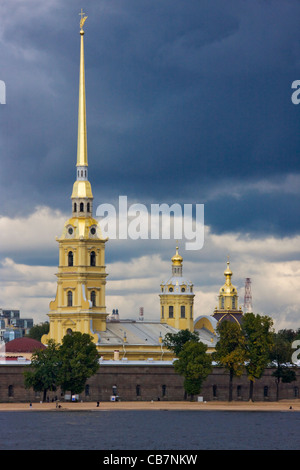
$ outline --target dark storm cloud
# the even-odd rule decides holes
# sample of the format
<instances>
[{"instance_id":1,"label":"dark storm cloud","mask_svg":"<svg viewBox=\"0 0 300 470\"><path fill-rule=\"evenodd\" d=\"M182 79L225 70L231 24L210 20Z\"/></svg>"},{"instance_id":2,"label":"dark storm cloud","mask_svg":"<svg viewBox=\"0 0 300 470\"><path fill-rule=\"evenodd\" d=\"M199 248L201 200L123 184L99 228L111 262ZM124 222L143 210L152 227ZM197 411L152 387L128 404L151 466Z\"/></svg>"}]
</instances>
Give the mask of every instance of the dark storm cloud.
<instances>
[{"instance_id":1,"label":"dark storm cloud","mask_svg":"<svg viewBox=\"0 0 300 470\"><path fill-rule=\"evenodd\" d=\"M229 196L224 207L221 188L228 195L228 180L233 191L236 185L281 177L299 172L299 108L291 103L291 82L300 78L300 33L298 25L300 5L289 1L171 1L112 0L95 2L86 1L83 8L89 18L86 23L85 48L89 168L96 206L124 194L141 202L197 202L206 204L207 221L216 231L239 230L258 232L294 233L299 227L298 193L292 203L288 194L281 198L279 192L265 196L253 189L238 199ZM1 129L2 165L1 188L2 212L11 215L32 210L38 204L45 204L65 210L69 208L72 186L75 176L79 53L78 14L82 6L79 1L49 3L30 21L33 2L21 11L19 2L5 2L7 19L1 39L1 77L7 84L7 105L1 107ZM208 194L215 189L219 191L219 197L209 201Z\"/></svg>"}]
</instances>

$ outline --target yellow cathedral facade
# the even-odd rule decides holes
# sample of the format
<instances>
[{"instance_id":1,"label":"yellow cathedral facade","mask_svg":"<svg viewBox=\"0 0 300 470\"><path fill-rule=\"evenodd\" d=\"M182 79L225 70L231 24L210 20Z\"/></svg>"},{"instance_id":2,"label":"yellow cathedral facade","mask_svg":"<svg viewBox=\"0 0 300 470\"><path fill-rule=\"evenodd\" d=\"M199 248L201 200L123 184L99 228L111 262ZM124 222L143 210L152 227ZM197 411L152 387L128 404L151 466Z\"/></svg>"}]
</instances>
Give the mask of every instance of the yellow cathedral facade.
<instances>
[{"instance_id":1,"label":"yellow cathedral facade","mask_svg":"<svg viewBox=\"0 0 300 470\"><path fill-rule=\"evenodd\" d=\"M163 361L174 359L173 353L163 346L163 338L168 333L175 333L183 329L198 332L202 342L207 345L209 351L213 351L217 340L216 327L221 315L233 315L242 313L237 307L237 291L231 284L231 272L226 274L225 291L220 293L220 303L213 315L204 315L194 319L194 294L192 282L183 276L183 259L176 246L176 253L171 259L171 277L160 285L160 321L130 320L120 320L119 315L114 312L109 314L106 310L105 290L106 286L105 245L108 239L103 237L97 220L93 218L93 197L91 185L88 178L88 166L84 52L84 23L87 17L82 16L80 23L80 62L79 85L78 126L76 176L71 197L72 205L72 215L64 225L61 236L57 240L59 247L59 260L56 297L50 304L49 319L49 333L43 336L41 342L46 345L50 339L60 344L64 336L70 332L77 331L91 335L101 357L108 360L132 361L149 360Z\"/></svg>"}]
</instances>

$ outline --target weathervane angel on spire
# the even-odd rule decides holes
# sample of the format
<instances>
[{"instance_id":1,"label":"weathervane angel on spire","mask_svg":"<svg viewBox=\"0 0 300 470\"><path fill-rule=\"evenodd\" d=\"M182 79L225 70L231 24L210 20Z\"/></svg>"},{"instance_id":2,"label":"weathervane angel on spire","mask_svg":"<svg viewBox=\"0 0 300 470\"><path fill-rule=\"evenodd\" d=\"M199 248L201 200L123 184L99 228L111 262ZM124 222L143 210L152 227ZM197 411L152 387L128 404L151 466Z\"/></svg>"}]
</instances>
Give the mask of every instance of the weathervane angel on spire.
<instances>
[{"instance_id":1,"label":"weathervane angel on spire","mask_svg":"<svg viewBox=\"0 0 300 470\"><path fill-rule=\"evenodd\" d=\"M84 14L81 8L81 12L78 14L81 16L80 25L80 29L82 30L84 24L87 18L87 16L83 16Z\"/></svg>"}]
</instances>

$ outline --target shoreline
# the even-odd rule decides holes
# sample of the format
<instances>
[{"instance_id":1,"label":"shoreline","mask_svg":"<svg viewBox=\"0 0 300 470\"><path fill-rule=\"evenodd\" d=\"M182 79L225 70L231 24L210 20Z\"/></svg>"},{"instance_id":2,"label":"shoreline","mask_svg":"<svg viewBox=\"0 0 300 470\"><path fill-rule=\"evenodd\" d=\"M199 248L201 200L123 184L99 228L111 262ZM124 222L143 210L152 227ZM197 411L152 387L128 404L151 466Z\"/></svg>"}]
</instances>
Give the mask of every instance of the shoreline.
<instances>
[{"instance_id":1,"label":"shoreline","mask_svg":"<svg viewBox=\"0 0 300 470\"><path fill-rule=\"evenodd\" d=\"M100 402L98 407L96 402L59 402L59 408L55 402L48 403L32 402L31 407L29 403L0 403L0 412L11 411L53 411L57 412L66 411L97 411L148 410L182 411L186 410L203 411L207 410L216 411L287 411L291 412L296 411L300 411L300 399L290 400L284 400L277 402L198 402L172 401L140 401Z\"/></svg>"}]
</instances>

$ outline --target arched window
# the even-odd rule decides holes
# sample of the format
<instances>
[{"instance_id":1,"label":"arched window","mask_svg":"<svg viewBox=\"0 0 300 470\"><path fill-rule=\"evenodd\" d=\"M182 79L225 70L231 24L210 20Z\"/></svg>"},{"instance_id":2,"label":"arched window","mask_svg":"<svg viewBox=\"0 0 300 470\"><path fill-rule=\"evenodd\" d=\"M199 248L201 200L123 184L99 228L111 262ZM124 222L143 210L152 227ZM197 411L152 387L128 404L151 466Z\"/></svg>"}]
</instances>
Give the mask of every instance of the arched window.
<instances>
[{"instance_id":1,"label":"arched window","mask_svg":"<svg viewBox=\"0 0 300 470\"><path fill-rule=\"evenodd\" d=\"M161 309L161 318L164 318L164 306L162 306Z\"/></svg>"},{"instance_id":2,"label":"arched window","mask_svg":"<svg viewBox=\"0 0 300 470\"><path fill-rule=\"evenodd\" d=\"M88 201L87 206L87 212L90 212L90 204Z\"/></svg>"},{"instance_id":3,"label":"arched window","mask_svg":"<svg viewBox=\"0 0 300 470\"><path fill-rule=\"evenodd\" d=\"M174 311L173 306L169 306L169 318L173 318L173 315Z\"/></svg>"},{"instance_id":4,"label":"arched window","mask_svg":"<svg viewBox=\"0 0 300 470\"><path fill-rule=\"evenodd\" d=\"M73 253L74 252L70 251L68 253L68 266L73 266Z\"/></svg>"},{"instance_id":5,"label":"arched window","mask_svg":"<svg viewBox=\"0 0 300 470\"><path fill-rule=\"evenodd\" d=\"M72 306L73 302L73 296L72 291L68 291L67 296L67 306Z\"/></svg>"},{"instance_id":6,"label":"arched window","mask_svg":"<svg viewBox=\"0 0 300 470\"><path fill-rule=\"evenodd\" d=\"M97 306L96 305L96 293L95 291L91 291L91 302L93 307Z\"/></svg>"},{"instance_id":7,"label":"arched window","mask_svg":"<svg viewBox=\"0 0 300 470\"><path fill-rule=\"evenodd\" d=\"M74 212L77 212L77 204L75 201L74 206Z\"/></svg>"},{"instance_id":8,"label":"arched window","mask_svg":"<svg viewBox=\"0 0 300 470\"><path fill-rule=\"evenodd\" d=\"M136 385L136 396L141 396L141 386L140 385Z\"/></svg>"},{"instance_id":9,"label":"arched window","mask_svg":"<svg viewBox=\"0 0 300 470\"><path fill-rule=\"evenodd\" d=\"M185 305L181 306L181 318L185 318L185 306L183 306Z\"/></svg>"},{"instance_id":10,"label":"arched window","mask_svg":"<svg viewBox=\"0 0 300 470\"><path fill-rule=\"evenodd\" d=\"M91 251L90 256L90 266L96 266L96 255L94 251Z\"/></svg>"},{"instance_id":11,"label":"arched window","mask_svg":"<svg viewBox=\"0 0 300 470\"><path fill-rule=\"evenodd\" d=\"M82 201L80 204L80 212L84 212L84 204Z\"/></svg>"}]
</instances>

